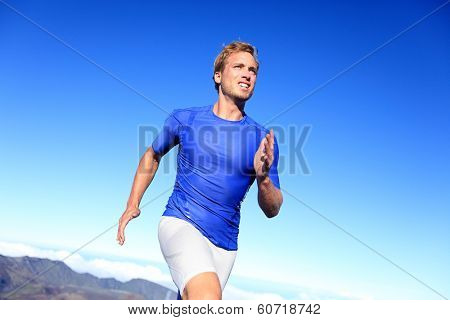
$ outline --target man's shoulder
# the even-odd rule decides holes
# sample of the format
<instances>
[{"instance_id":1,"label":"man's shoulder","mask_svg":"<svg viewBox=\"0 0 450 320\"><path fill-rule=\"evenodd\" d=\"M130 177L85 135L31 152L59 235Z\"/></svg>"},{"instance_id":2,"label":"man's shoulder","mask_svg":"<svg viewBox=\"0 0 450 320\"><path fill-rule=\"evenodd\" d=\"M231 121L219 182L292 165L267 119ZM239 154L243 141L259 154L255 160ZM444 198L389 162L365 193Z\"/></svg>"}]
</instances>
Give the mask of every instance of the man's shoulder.
<instances>
[{"instance_id":1,"label":"man's shoulder","mask_svg":"<svg viewBox=\"0 0 450 320\"><path fill-rule=\"evenodd\" d=\"M247 125L252 127L259 132L263 134L266 134L270 132L270 130L269 130L252 118L247 114L246 123Z\"/></svg>"},{"instance_id":2,"label":"man's shoulder","mask_svg":"<svg viewBox=\"0 0 450 320\"><path fill-rule=\"evenodd\" d=\"M172 116L177 119L180 123L184 123L190 119L194 115L198 114L199 113L206 112L211 108L211 104L206 106L196 107L178 108L174 109L171 113L171 117Z\"/></svg>"},{"instance_id":3,"label":"man's shoulder","mask_svg":"<svg viewBox=\"0 0 450 320\"><path fill-rule=\"evenodd\" d=\"M211 106L209 105L206 106L194 107L181 108L177 108L172 111L172 114L178 115L194 113L203 112L208 111Z\"/></svg>"},{"instance_id":4,"label":"man's shoulder","mask_svg":"<svg viewBox=\"0 0 450 320\"><path fill-rule=\"evenodd\" d=\"M266 135L270 133L270 130L259 123L247 115L246 123L254 129L257 135L259 135L259 139L263 139ZM276 154L278 154L278 143L277 138L278 137L274 136L275 150Z\"/></svg>"}]
</instances>

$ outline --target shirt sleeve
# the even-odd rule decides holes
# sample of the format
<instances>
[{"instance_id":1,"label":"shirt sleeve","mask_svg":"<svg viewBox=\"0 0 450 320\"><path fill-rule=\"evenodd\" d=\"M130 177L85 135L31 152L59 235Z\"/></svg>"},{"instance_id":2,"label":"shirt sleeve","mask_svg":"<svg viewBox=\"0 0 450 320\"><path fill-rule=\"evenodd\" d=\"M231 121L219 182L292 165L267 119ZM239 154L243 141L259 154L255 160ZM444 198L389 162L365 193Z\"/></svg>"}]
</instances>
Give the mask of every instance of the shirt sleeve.
<instances>
[{"instance_id":1,"label":"shirt sleeve","mask_svg":"<svg viewBox=\"0 0 450 320\"><path fill-rule=\"evenodd\" d=\"M275 136L274 143L274 159L271 167L269 170L269 177L276 188L280 189L280 185L278 173L279 152L278 145L276 137Z\"/></svg>"},{"instance_id":2,"label":"shirt sleeve","mask_svg":"<svg viewBox=\"0 0 450 320\"><path fill-rule=\"evenodd\" d=\"M179 131L180 123L174 115L174 112L172 112L165 121L164 125L162 130L152 143L152 147L155 153L162 156L166 154L169 150L179 143Z\"/></svg>"}]
</instances>

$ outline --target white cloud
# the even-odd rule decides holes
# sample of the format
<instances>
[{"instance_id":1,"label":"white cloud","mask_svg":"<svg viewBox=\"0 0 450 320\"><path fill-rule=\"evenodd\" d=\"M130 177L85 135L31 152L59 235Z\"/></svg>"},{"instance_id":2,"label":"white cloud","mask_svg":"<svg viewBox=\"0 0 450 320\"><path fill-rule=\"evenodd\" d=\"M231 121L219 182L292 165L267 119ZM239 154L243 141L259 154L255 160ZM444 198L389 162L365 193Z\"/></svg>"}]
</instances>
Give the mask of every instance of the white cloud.
<instances>
[{"instance_id":1,"label":"white cloud","mask_svg":"<svg viewBox=\"0 0 450 320\"><path fill-rule=\"evenodd\" d=\"M113 261L101 258L87 259L76 253L67 258L72 253L66 250L59 250L43 249L24 244L18 243L4 242L0 241L0 254L13 257L29 256L54 260L64 261L70 268L77 272L82 273L86 272L98 277L103 278L111 277L121 281L127 281L135 278L139 278L154 282L177 291L169 273L165 273L159 268L151 264L143 265L131 262L117 261ZM260 289L260 291L242 289L234 285L228 283L223 293L223 298L229 300L272 300L297 299L301 300L330 299L373 299L372 297L366 296L356 296L344 291L340 292L316 288L312 288L301 286L293 290L293 285L280 283L275 284L279 292L287 292L285 289L289 287L289 292L294 292L286 296L271 292L263 292L269 289ZM258 282L263 280L251 279Z\"/></svg>"},{"instance_id":2,"label":"white cloud","mask_svg":"<svg viewBox=\"0 0 450 320\"><path fill-rule=\"evenodd\" d=\"M311 288L309 287L291 284L275 283L266 284L275 292L283 292L283 294L267 292L264 292L264 289L259 289L262 291L254 291L244 290L229 284L228 283L223 293L224 299L251 300L328 300L350 300L373 299L372 297L366 296L358 296L346 291L336 291L319 288ZM257 281L257 279L251 279Z\"/></svg>"},{"instance_id":3,"label":"white cloud","mask_svg":"<svg viewBox=\"0 0 450 320\"><path fill-rule=\"evenodd\" d=\"M335 291L320 289L306 288L302 288L301 291L292 299L307 300L356 300L373 299L368 296L358 296L346 291Z\"/></svg>"},{"instance_id":4,"label":"white cloud","mask_svg":"<svg viewBox=\"0 0 450 320\"><path fill-rule=\"evenodd\" d=\"M243 290L229 284L227 284L223 292L223 298L227 300L272 300L270 301L277 300L283 300L284 298L277 294L272 293L252 292L247 290Z\"/></svg>"},{"instance_id":5,"label":"white cloud","mask_svg":"<svg viewBox=\"0 0 450 320\"><path fill-rule=\"evenodd\" d=\"M32 257L45 258L62 261L62 259L72 269L77 272L82 273L86 272L98 277L103 278L112 277L120 281L127 281L135 278L139 278L158 283L167 287L175 288L170 275L164 273L157 267L150 265L143 266L135 263L112 261L98 258L90 260L83 258L80 254L76 253L67 258L70 254L70 251L60 250L48 250L37 248L24 244L4 242L0 242L0 254L13 257L28 256Z\"/></svg>"},{"instance_id":6,"label":"white cloud","mask_svg":"<svg viewBox=\"0 0 450 320\"><path fill-rule=\"evenodd\" d=\"M70 255L70 252L62 250L48 250L36 248L25 244L5 242L0 241L0 254L12 257L31 256L31 257L46 258L54 260L62 260L66 256Z\"/></svg>"}]
</instances>

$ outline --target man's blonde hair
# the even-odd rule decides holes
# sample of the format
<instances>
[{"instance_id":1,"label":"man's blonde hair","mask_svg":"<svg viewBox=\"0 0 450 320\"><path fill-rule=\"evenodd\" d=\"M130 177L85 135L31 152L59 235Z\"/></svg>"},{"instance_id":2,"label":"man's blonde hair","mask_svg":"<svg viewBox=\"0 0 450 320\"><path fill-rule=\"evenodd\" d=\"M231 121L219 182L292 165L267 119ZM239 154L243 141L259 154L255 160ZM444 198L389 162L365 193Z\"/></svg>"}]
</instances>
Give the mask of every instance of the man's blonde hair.
<instances>
[{"instance_id":1,"label":"man's blonde hair","mask_svg":"<svg viewBox=\"0 0 450 320\"><path fill-rule=\"evenodd\" d=\"M216 72L222 72L225 66L227 58L233 53L238 52L247 52L251 54L254 58L256 62L258 71L259 67L259 63L257 55L257 48L252 45L248 43L239 41L235 41L225 46L216 58L214 62L214 72L212 78L214 82L216 91L218 92L220 84L215 82L214 76Z\"/></svg>"}]
</instances>

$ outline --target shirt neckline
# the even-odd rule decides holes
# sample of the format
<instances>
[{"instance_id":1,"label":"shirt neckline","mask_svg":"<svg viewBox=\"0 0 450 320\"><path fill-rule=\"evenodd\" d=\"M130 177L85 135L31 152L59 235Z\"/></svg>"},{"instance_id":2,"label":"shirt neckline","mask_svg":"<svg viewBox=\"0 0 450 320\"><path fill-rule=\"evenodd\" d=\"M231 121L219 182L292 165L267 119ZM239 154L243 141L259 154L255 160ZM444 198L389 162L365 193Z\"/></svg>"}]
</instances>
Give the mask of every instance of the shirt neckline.
<instances>
[{"instance_id":1,"label":"shirt neckline","mask_svg":"<svg viewBox=\"0 0 450 320\"><path fill-rule=\"evenodd\" d=\"M209 105L209 112L213 117L217 119L225 122L230 123L240 124L245 122L247 118L247 115L244 110L244 115L242 119L238 120L230 120L222 118L216 115L213 110L214 106L214 104L210 104L212 105Z\"/></svg>"}]
</instances>

